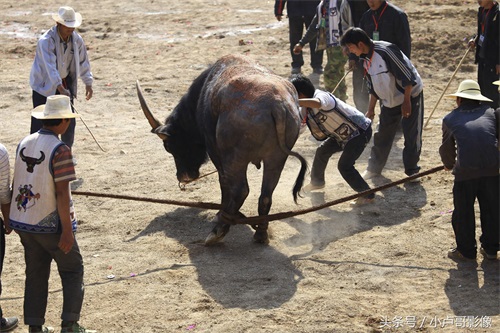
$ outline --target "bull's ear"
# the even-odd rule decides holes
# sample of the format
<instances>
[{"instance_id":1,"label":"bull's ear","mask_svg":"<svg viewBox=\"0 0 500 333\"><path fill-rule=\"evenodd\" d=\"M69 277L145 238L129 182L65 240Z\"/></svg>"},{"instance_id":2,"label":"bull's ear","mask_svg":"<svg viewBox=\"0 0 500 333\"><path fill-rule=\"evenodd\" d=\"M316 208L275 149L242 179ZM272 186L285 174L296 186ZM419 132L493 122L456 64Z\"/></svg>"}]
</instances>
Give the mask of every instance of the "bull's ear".
<instances>
[{"instance_id":1,"label":"bull's ear","mask_svg":"<svg viewBox=\"0 0 500 333\"><path fill-rule=\"evenodd\" d=\"M151 132L156 134L164 141L166 141L168 139L169 135L168 130L168 126L166 125L161 125L152 130Z\"/></svg>"}]
</instances>

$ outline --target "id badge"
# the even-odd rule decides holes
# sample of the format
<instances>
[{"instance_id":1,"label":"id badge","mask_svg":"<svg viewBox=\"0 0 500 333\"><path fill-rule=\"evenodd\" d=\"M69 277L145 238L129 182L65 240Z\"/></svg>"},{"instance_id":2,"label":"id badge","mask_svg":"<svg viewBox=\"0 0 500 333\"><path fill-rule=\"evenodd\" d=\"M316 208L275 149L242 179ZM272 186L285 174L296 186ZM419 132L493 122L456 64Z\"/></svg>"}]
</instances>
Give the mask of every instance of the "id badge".
<instances>
[{"instance_id":1,"label":"id badge","mask_svg":"<svg viewBox=\"0 0 500 333\"><path fill-rule=\"evenodd\" d=\"M478 39L478 46L482 46L482 45L484 41L484 35L480 35Z\"/></svg>"},{"instance_id":2,"label":"id badge","mask_svg":"<svg viewBox=\"0 0 500 333\"><path fill-rule=\"evenodd\" d=\"M373 31L373 39L374 41L378 41L380 40L379 31Z\"/></svg>"}]
</instances>

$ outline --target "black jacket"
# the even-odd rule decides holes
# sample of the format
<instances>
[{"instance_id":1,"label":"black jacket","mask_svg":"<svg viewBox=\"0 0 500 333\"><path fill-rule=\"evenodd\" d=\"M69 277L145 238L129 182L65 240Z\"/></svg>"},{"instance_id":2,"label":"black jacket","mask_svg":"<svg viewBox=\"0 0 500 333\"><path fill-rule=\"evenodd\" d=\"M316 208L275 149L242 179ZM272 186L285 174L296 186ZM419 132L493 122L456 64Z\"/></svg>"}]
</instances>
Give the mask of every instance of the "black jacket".
<instances>
[{"instance_id":1,"label":"black jacket","mask_svg":"<svg viewBox=\"0 0 500 333\"><path fill-rule=\"evenodd\" d=\"M476 56L475 60L477 64L480 61L493 66L499 64L499 47L500 49L499 40L499 6L496 2L489 12L480 6L478 12L478 25L476 41ZM483 33L482 31L483 19L484 21L484 39L481 47L478 43L479 37Z\"/></svg>"},{"instance_id":2,"label":"black jacket","mask_svg":"<svg viewBox=\"0 0 500 333\"><path fill-rule=\"evenodd\" d=\"M377 30L379 33L379 40L386 41L396 45L409 59L411 55L411 45L410 28L407 15L404 11L390 3L383 1L380 7L374 11L370 9L363 15L358 26L367 33L369 37L373 39L373 32ZM378 21L378 29L376 29L375 21Z\"/></svg>"}]
</instances>

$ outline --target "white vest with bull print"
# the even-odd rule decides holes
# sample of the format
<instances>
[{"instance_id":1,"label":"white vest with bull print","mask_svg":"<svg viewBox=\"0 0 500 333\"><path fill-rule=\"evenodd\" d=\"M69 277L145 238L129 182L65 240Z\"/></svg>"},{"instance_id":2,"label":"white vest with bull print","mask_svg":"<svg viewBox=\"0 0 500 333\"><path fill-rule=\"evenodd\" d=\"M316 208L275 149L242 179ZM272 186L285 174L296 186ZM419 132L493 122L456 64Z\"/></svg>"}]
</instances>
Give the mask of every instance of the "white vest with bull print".
<instances>
[{"instance_id":1,"label":"white vest with bull print","mask_svg":"<svg viewBox=\"0 0 500 333\"><path fill-rule=\"evenodd\" d=\"M12 228L21 231L36 233L57 233L60 229L60 221L57 209L56 193L52 167L52 161L54 154L59 146L63 144L56 135L41 134L38 132L27 137L19 144L16 155L13 188L13 195L11 203L10 216L10 223ZM70 212L73 220L76 221L73 207L71 199Z\"/></svg>"}]
</instances>

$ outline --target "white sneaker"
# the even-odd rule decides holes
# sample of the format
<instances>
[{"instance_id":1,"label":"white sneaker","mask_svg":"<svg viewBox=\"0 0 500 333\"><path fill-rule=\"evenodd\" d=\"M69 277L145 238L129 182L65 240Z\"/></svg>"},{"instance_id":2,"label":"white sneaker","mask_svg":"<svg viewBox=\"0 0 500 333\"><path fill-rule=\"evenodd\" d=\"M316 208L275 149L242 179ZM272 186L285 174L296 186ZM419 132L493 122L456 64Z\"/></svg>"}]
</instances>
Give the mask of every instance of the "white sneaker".
<instances>
[{"instance_id":1,"label":"white sneaker","mask_svg":"<svg viewBox=\"0 0 500 333\"><path fill-rule=\"evenodd\" d=\"M366 170L361 174L361 175L363 179L368 180L380 175L381 174L376 173Z\"/></svg>"}]
</instances>

